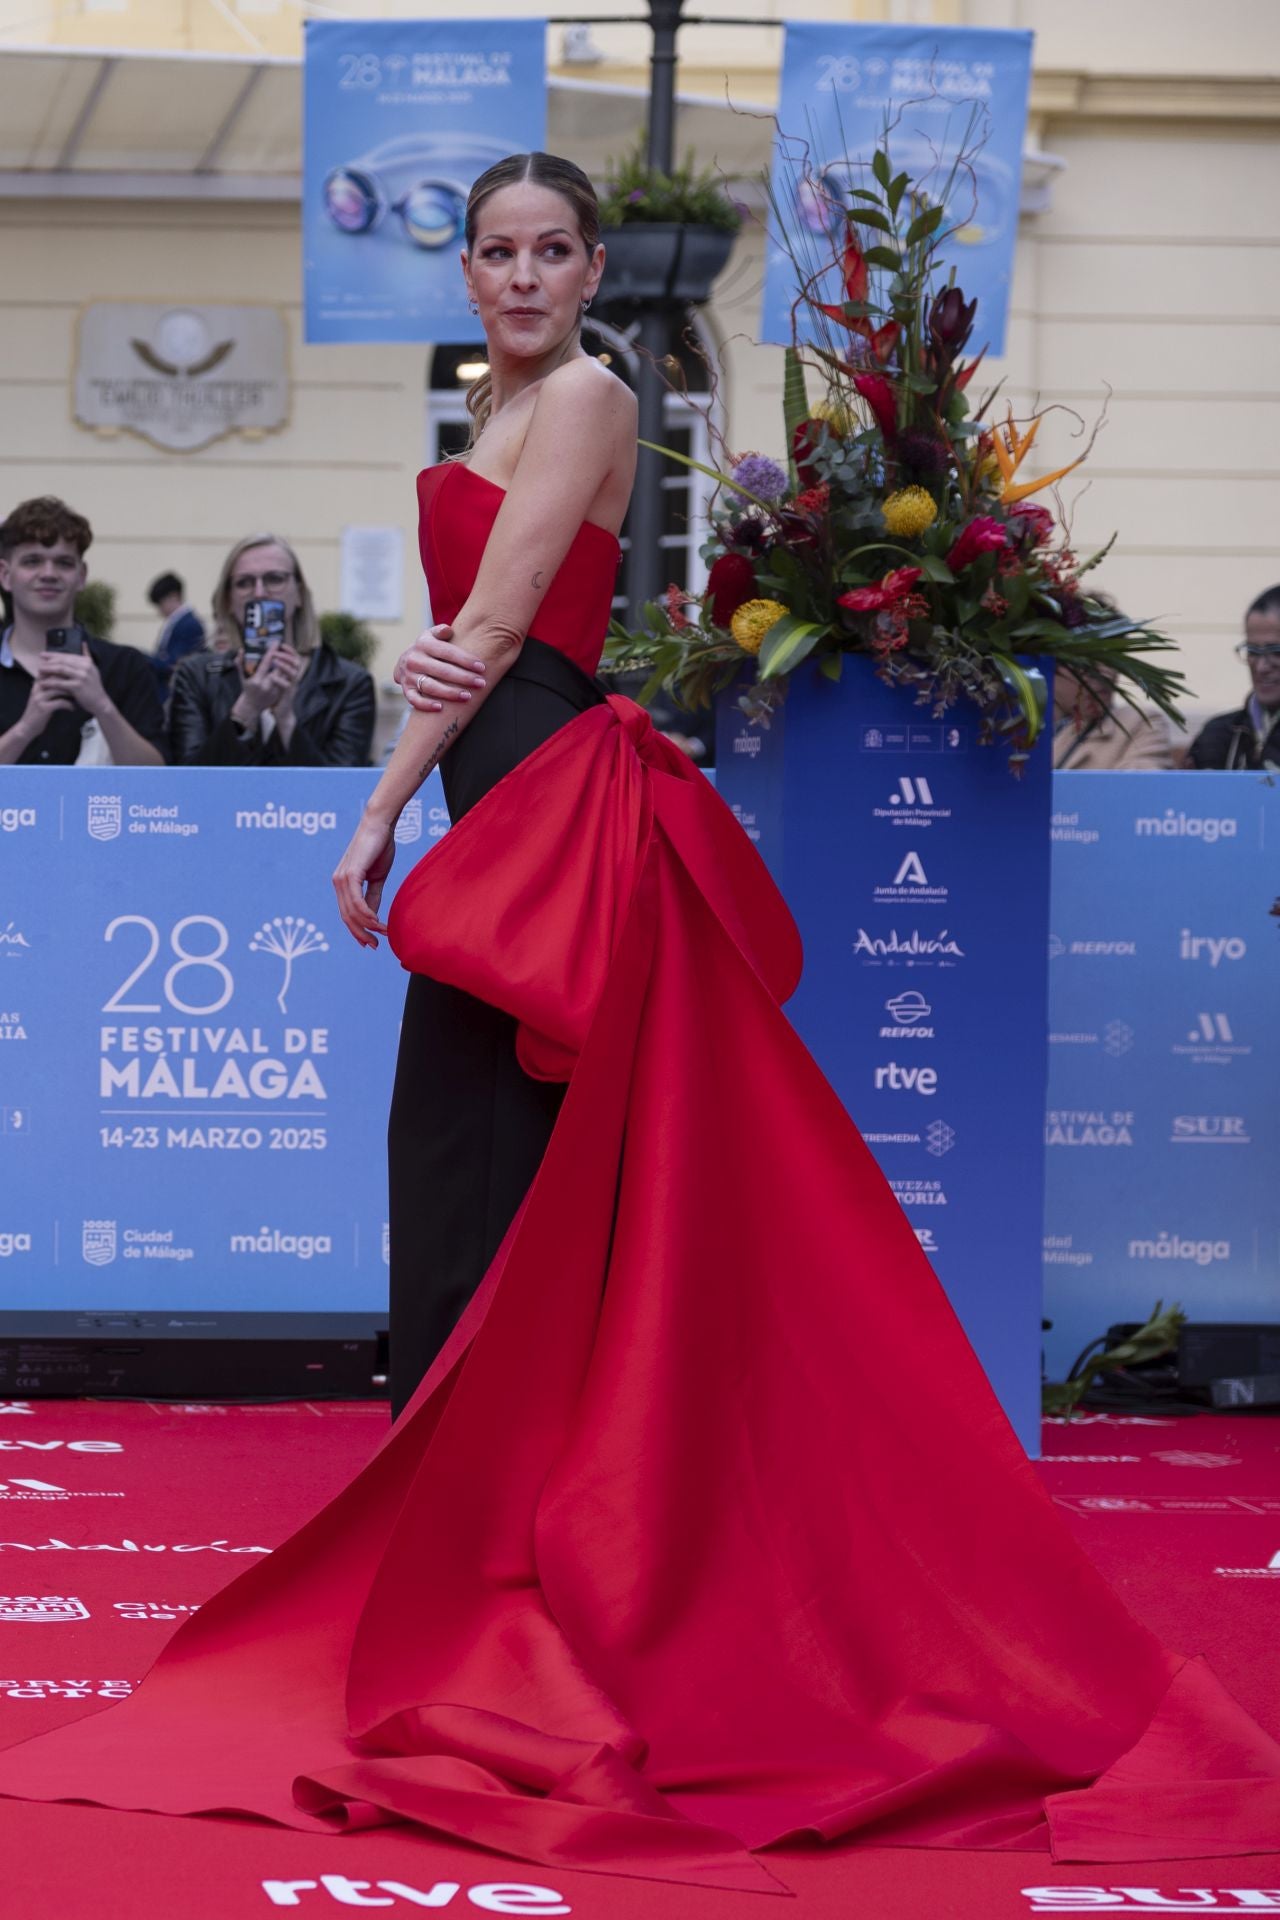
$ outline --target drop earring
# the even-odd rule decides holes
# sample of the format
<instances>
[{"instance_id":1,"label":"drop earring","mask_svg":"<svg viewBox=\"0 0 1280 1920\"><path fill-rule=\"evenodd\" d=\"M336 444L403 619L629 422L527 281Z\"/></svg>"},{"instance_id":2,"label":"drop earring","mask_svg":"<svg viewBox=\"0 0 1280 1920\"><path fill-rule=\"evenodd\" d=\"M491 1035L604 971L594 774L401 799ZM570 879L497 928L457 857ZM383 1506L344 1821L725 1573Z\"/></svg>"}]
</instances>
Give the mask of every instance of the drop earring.
<instances>
[{"instance_id":1,"label":"drop earring","mask_svg":"<svg viewBox=\"0 0 1280 1920\"><path fill-rule=\"evenodd\" d=\"M592 298L589 296L581 300L581 312L586 313L592 305Z\"/></svg>"},{"instance_id":2,"label":"drop earring","mask_svg":"<svg viewBox=\"0 0 1280 1920\"><path fill-rule=\"evenodd\" d=\"M478 315L479 311L478 302L474 296L469 299L468 304L470 312L474 315Z\"/></svg>"}]
</instances>

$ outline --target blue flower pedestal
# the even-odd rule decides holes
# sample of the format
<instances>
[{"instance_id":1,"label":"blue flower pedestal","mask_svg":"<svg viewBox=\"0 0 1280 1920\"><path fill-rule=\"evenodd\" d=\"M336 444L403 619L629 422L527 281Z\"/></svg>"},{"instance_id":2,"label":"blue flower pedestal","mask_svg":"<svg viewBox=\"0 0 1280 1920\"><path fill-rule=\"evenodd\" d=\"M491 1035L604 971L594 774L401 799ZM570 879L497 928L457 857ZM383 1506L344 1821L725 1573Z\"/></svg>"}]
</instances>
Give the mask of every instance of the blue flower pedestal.
<instances>
[{"instance_id":1,"label":"blue flower pedestal","mask_svg":"<svg viewBox=\"0 0 1280 1920\"><path fill-rule=\"evenodd\" d=\"M1031 1456L1038 1454L1050 862L1051 753L1045 736L1016 778L1005 745L979 746L980 716L965 702L938 719L906 691L883 684L868 661L849 656L838 684L808 664L792 675L785 704L767 729L747 721L733 690L720 697L717 715L717 786L757 844L797 919L805 946L804 980L787 1011L876 1155L928 1254L1018 1435ZM902 1355L902 1391L912 1393L911 1355Z\"/></svg>"}]
</instances>

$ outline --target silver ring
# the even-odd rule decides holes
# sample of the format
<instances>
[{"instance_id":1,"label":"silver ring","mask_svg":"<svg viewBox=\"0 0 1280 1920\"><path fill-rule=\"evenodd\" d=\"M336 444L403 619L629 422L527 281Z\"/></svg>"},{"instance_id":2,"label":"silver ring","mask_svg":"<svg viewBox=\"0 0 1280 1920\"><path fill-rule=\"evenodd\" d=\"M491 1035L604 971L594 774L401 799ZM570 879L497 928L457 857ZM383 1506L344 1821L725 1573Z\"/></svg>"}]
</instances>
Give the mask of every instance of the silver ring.
<instances>
[{"instance_id":1,"label":"silver ring","mask_svg":"<svg viewBox=\"0 0 1280 1920\"><path fill-rule=\"evenodd\" d=\"M424 675L418 674L415 682L417 691L421 697L424 693Z\"/></svg>"}]
</instances>

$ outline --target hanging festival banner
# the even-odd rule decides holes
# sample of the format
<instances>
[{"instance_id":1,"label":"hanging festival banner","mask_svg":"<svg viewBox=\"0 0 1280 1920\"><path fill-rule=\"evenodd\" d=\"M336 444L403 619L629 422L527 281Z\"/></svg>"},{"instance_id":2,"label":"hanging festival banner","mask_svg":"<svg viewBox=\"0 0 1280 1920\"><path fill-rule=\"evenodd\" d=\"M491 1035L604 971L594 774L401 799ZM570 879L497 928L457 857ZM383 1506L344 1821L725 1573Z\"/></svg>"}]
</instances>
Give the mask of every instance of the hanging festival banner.
<instances>
[{"instance_id":1,"label":"hanging festival banner","mask_svg":"<svg viewBox=\"0 0 1280 1920\"><path fill-rule=\"evenodd\" d=\"M305 23L303 219L305 336L308 343L478 341L482 336L468 306L458 263L468 190L479 174L509 153L544 148L546 127L545 20L472 18L449 20L309 20Z\"/></svg>"},{"instance_id":2,"label":"hanging festival banner","mask_svg":"<svg viewBox=\"0 0 1280 1920\"><path fill-rule=\"evenodd\" d=\"M831 258L830 234L841 225L887 128L892 171L906 173L922 196L921 213L941 203L945 208L941 264L978 305L975 339L995 356L1003 354L1019 207L1033 35L1026 31L802 22L787 24L771 185L774 230L768 236L761 332L766 341L790 343L797 261L818 273ZM843 297L832 268L822 297L837 302ZM868 229L861 234L864 246L874 245L877 235Z\"/></svg>"}]
</instances>

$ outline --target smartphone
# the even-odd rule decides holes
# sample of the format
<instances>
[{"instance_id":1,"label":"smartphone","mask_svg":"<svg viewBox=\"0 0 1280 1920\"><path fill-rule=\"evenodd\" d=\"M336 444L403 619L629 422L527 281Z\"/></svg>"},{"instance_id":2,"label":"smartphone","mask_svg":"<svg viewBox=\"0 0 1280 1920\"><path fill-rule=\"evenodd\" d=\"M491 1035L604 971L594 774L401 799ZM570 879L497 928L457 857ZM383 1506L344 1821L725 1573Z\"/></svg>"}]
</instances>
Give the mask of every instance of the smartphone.
<instances>
[{"instance_id":1,"label":"smartphone","mask_svg":"<svg viewBox=\"0 0 1280 1920\"><path fill-rule=\"evenodd\" d=\"M67 627L57 627L46 630L45 639L45 651L80 654L84 652L84 629L77 624Z\"/></svg>"},{"instance_id":2,"label":"smartphone","mask_svg":"<svg viewBox=\"0 0 1280 1920\"><path fill-rule=\"evenodd\" d=\"M280 600L258 598L246 602L243 618L243 639L242 668L246 678L252 677L267 651L285 637L287 621L285 604Z\"/></svg>"}]
</instances>

